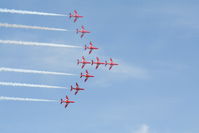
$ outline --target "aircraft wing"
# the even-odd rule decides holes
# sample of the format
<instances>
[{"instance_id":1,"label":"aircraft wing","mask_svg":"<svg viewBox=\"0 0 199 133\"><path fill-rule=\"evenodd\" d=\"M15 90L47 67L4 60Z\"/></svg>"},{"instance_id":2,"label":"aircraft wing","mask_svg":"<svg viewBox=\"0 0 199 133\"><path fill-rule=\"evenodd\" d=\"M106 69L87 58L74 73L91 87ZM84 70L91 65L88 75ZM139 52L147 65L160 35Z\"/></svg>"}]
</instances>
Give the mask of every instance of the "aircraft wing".
<instances>
[{"instance_id":1,"label":"aircraft wing","mask_svg":"<svg viewBox=\"0 0 199 133\"><path fill-rule=\"evenodd\" d=\"M82 60L85 61L85 57L83 56L82 55Z\"/></svg>"},{"instance_id":2,"label":"aircraft wing","mask_svg":"<svg viewBox=\"0 0 199 133\"><path fill-rule=\"evenodd\" d=\"M68 104L67 102L65 105L65 109L68 105Z\"/></svg>"},{"instance_id":3,"label":"aircraft wing","mask_svg":"<svg viewBox=\"0 0 199 133\"><path fill-rule=\"evenodd\" d=\"M96 58L98 63L100 60L97 56Z\"/></svg>"},{"instance_id":4,"label":"aircraft wing","mask_svg":"<svg viewBox=\"0 0 199 133\"><path fill-rule=\"evenodd\" d=\"M109 69L110 71L113 66L112 64Z\"/></svg>"},{"instance_id":5,"label":"aircraft wing","mask_svg":"<svg viewBox=\"0 0 199 133\"><path fill-rule=\"evenodd\" d=\"M88 78L87 76L86 79L84 81L85 83L88 79Z\"/></svg>"},{"instance_id":6,"label":"aircraft wing","mask_svg":"<svg viewBox=\"0 0 199 133\"><path fill-rule=\"evenodd\" d=\"M66 96L66 100L69 100L68 96Z\"/></svg>"},{"instance_id":7,"label":"aircraft wing","mask_svg":"<svg viewBox=\"0 0 199 133\"><path fill-rule=\"evenodd\" d=\"M77 17L75 17L74 22L78 21L77 20Z\"/></svg>"},{"instance_id":8,"label":"aircraft wing","mask_svg":"<svg viewBox=\"0 0 199 133\"><path fill-rule=\"evenodd\" d=\"M85 30L85 27L83 26L80 27L84 30Z\"/></svg>"},{"instance_id":9,"label":"aircraft wing","mask_svg":"<svg viewBox=\"0 0 199 133\"><path fill-rule=\"evenodd\" d=\"M78 93L78 90L76 90L75 95Z\"/></svg>"},{"instance_id":10,"label":"aircraft wing","mask_svg":"<svg viewBox=\"0 0 199 133\"><path fill-rule=\"evenodd\" d=\"M99 65L98 63L96 66L96 69L98 69Z\"/></svg>"},{"instance_id":11,"label":"aircraft wing","mask_svg":"<svg viewBox=\"0 0 199 133\"><path fill-rule=\"evenodd\" d=\"M78 13L75 9L74 12L75 14L79 14Z\"/></svg>"},{"instance_id":12,"label":"aircraft wing","mask_svg":"<svg viewBox=\"0 0 199 133\"><path fill-rule=\"evenodd\" d=\"M76 87L79 88L78 82L77 84L76 82Z\"/></svg>"},{"instance_id":13,"label":"aircraft wing","mask_svg":"<svg viewBox=\"0 0 199 133\"><path fill-rule=\"evenodd\" d=\"M113 62L112 58L110 58L110 61Z\"/></svg>"},{"instance_id":14,"label":"aircraft wing","mask_svg":"<svg viewBox=\"0 0 199 133\"><path fill-rule=\"evenodd\" d=\"M84 63L81 68L83 69L85 65Z\"/></svg>"},{"instance_id":15,"label":"aircraft wing","mask_svg":"<svg viewBox=\"0 0 199 133\"><path fill-rule=\"evenodd\" d=\"M92 50L93 49L90 49L89 54L91 54Z\"/></svg>"},{"instance_id":16,"label":"aircraft wing","mask_svg":"<svg viewBox=\"0 0 199 133\"><path fill-rule=\"evenodd\" d=\"M84 36L84 33L82 33L81 38Z\"/></svg>"},{"instance_id":17,"label":"aircraft wing","mask_svg":"<svg viewBox=\"0 0 199 133\"><path fill-rule=\"evenodd\" d=\"M88 71L89 70L86 70L86 74L89 74Z\"/></svg>"}]
</instances>

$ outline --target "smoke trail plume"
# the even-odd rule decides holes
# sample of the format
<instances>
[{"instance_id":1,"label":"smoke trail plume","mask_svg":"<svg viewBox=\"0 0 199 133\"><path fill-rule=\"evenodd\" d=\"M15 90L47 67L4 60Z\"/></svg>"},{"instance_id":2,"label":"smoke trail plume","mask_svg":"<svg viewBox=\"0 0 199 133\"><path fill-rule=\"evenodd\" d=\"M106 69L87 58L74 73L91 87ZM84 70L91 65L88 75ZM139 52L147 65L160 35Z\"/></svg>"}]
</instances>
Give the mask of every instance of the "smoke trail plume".
<instances>
[{"instance_id":1,"label":"smoke trail plume","mask_svg":"<svg viewBox=\"0 0 199 133\"><path fill-rule=\"evenodd\" d=\"M0 82L0 85L3 86L12 86L17 87L15 86L26 87L41 88L47 88L62 89L67 89L65 87L55 86L44 85L32 84L19 83L9 82Z\"/></svg>"},{"instance_id":2,"label":"smoke trail plume","mask_svg":"<svg viewBox=\"0 0 199 133\"><path fill-rule=\"evenodd\" d=\"M0 72L14 72L29 73L42 74L57 75L70 76L74 76L75 74L66 73L56 72L42 71L34 70L24 69L20 69L10 68L0 67Z\"/></svg>"},{"instance_id":3,"label":"smoke trail plume","mask_svg":"<svg viewBox=\"0 0 199 133\"><path fill-rule=\"evenodd\" d=\"M26 98L12 97L10 97L0 96L0 100L13 101L23 101L36 102L58 102L56 100L52 100L42 99L38 99Z\"/></svg>"},{"instance_id":4,"label":"smoke trail plume","mask_svg":"<svg viewBox=\"0 0 199 133\"><path fill-rule=\"evenodd\" d=\"M62 44L48 43L35 42L31 42L19 41L5 40L0 40L0 43L7 44L18 45L22 45L37 46L44 46L51 47L66 48L83 48L79 46L68 45Z\"/></svg>"},{"instance_id":5,"label":"smoke trail plume","mask_svg":"<svg viewBox=\"0 0 199 133\"><path fill-rule=\"evenodd\" d=\"M0 23L0 27L15 28L31 29L45 30L54 31L69 31L65 29L56 28L44 27L34 26L22 25L14 24Z\"/></svg>"},{"instance_id":6,"label":"smoke trail plume","mask_svg":"<svg viewBox=\"0 0 199 133\"><path fill-rule=\"evenodd\" d=\"M0 12L3 13L7 13L20 14L35 15L50 16L68 16L63 14L50 13L42 12L30 11L22 10L8 9L4 9L0 8Z\"/></svg>"}]
</instances>

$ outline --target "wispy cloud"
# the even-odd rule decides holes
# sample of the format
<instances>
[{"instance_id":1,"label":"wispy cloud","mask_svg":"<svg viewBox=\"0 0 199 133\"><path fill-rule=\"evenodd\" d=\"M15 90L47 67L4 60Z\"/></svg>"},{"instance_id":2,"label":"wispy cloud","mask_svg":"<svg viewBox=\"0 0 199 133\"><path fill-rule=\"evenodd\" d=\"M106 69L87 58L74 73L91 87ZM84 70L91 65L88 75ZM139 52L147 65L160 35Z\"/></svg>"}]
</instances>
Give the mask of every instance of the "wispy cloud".
<instances>
[{"instance_id":1,"label":"wispy cloud","mask_svg":"<svg viewBox=\"0 0 199 133\"><path fill-rule=\"evenodd\" d=\"M115 67L112 68L114 69L110 70L114 73L120 74L120 76L127 77L129 77L139 79L145 79L149 77L149 71L147 69L133 65L134 64L129 64L122 62L120 62L120 65Z\"/></svg>"}]
</instances>

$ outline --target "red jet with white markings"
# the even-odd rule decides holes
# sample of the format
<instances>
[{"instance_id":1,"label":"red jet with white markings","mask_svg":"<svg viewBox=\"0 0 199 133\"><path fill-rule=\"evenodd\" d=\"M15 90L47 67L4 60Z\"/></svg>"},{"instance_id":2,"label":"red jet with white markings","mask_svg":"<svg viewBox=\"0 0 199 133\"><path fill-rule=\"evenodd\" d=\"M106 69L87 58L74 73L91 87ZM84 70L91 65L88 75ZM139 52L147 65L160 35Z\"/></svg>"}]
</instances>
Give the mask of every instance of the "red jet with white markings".
<instances>
[{"instance_id":1,"label":"red jet with white markings","mask_svg":"<svg viewBox=\"0 0 199 133\"><path fill-rule=\"evenodd\" d=\"M69 101L68 95L67 97L66 95L66 100L61 99L60 102L60 104L65 103L65 108L71 103L75 103L75 101Z\"/></svg>"},{"instance_id":2,"label":"red jet with white markings","mask_svg":"<svg viewBox=\"0 0 199 133\"><path fill-rule=\"evenodd\" d=\"M79 34L77 33L82 33L80 37L82 38L84 35L84 34L88 33L92 33L89 31L85 30L84 26L81 26L81 30L76 29L76 33Z\"/></svg>"},{"instance_id":3,"label":"red jet with white markings","mask_svg":"<svg viewBox=\"0 0 199 133\"><path fill-rule=\"evenodd\" d=\"M84 88L80 88L77 82L76 84L76 88L73 88L72 84L71 87L71 91L74 90L76 90L75 95L79 92L78 91L82 90L86 90Z\"/></svg>"},{"instance_id":4,"label":"red jet with white markings","mask_svg":"<svg viewBox=\"0 0 199 133\"><path fill-rule=\"evenodd\" d=\"M96 64L96 69L101 65L106 64L104 62L100 62L100 59L97 57L96 56L97 62L94 62L93 59L91 65Z\"/></svg>"},{"instance_id":5,"label":"red jet with white markings","mask_svg":"<svg viewBox=\"0 0 199 133\"><path fill-rule=\"evenodd\" d=\"M105 67L106 65L110 65L109 71L113 66L118 65L120 64L118 64L113 62L112 58L110 58L110 62L109 64L106 60L105 63Z\"/></svg>"},{"instance_id":6,"label":"red jet with white markings","mask_svg":"<svg viewBox=\"0 0 199 133\"><path fill-rule=\"evenodd\" d=\"M78 66L81 62L82 65L81 69L82 68L83 69L86 64L91 64L91 62L87 61L86 60L84 56L82 56L82 61L80 61L78 58L77 62Z\"/></svg>"},{"instance_id":7,"label":"red jet with white markings","mask_svg":"<svg viewBox=\"0 0 199 133\"><path fill-rule=\"evenodd\" d=\"M89 75L88 71L86 69L86 74L84 76L81 72L80 77L80 78L85 77L84 83L85 82L89 79L87 78L94 77L93 75Z\"/></svg>"},{"instance_id":8,"label":"red jet with white markings","mask_svg":"<svg viewBox=\"0 0 199 133\"><path fill-rule=\"evenodd\" d=\"M78 14L76 10L74 10L74 14L70 13L69 16L71 19L73 17L74 18L74 22L76 22L78 20L76 19L83 18L83 16L81 16Z\"/></svg>"},{"instance_id":9,"label":"red jet with white markings","mask_svg":"<svg viewBox=\"0 0 199 133\"><path fill-rule=\"evenodd\" d=\"M89 53L90 55L93 50L95 50L100 49L95 47L94 47L91 41L89 46L84 45L86 46L84 48L85 50L89 49L90 50Z\"/></svg>"}]
</instances>

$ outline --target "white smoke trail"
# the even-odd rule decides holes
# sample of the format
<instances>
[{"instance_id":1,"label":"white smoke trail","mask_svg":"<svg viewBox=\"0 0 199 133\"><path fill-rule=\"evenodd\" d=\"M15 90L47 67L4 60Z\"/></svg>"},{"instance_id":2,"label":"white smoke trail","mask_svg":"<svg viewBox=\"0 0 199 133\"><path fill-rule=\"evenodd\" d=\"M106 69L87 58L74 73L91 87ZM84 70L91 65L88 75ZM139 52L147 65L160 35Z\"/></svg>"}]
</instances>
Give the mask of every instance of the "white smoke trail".
<instances>
[{"instance_id":1,"label":"white smoke trail","mask_svg":"<svg viewBox=\"0 0 199 133\"><path fill-rule=\"evenodd\" d=\"M2 13L6 13L21 14L35 15L50 16L68 16L63 14L50 13L42 12L30 11L22 10L8 9L4 9L0 8L0 12Z\"/></svg>"},{"instance_id":2,"label":"white smoke trail","mask_svg":"<svg viewBox=\"0 0 199 133\"><path fill-rule=\"evenodd\" d=\"M0 72L17 72L28 73L43 74L58 75L69 76L73 76L77 74L64 73L58 72L41 71L35 70L24 69L20 69L10 68L0 67Z\"/></svg>"},{"instance_id":3,"label":"white smoke trail","mask_svg":"<svg viewBox=\"0 0 199 133\"><path fill-rule=\"evenodd\" d=\"M27 87L42 88L54 88L57 89L55 88L60 89L66 89L66 87L54 86L45 85L31 84L20 83L8 82L0 82L0 85L3 86L16 86L14 87L18 86L23 87Z\"/></svg>"},{"instance_id":4,"label":"white smoke trail","mask_svg":"<svg viewBox=\"0 0 199 133\"><path fill-rule=\"evenodd\" d=\"M38 99L26 98L12 97L10 97L0 96L0 100L4 100L8 101L12 100L10 101L23 101L36 102L58 102L56 100L52 100L42 99Z\"/></svg>"},{"instance_id":5,"label":"white smoke trail","mask_svg":"<svg viewBox=\"0 0 199 133\"><path fill-rule=\"evenodd\" d=\"M69 30L59 28L55 28L45 27L34 26L22 25L14 24L0 23L0 27L15 28L31 29L45 30L54 31L67 31Z\"/></svg>"},{"instance_id":6,"label":"white smoke trail","mask_svg":"<svg viewBox=\"0 0 199 133\"><path fill-rule=\"evenodd\" d=\"M0 43L7 44L18 45L22 45L37 46L44 46L51 47L66 48L83 48L79 46L68 45L62 44L48 43L33 42L18 41L6 40L0 40Z\"/></svg>"}]
</instances>

